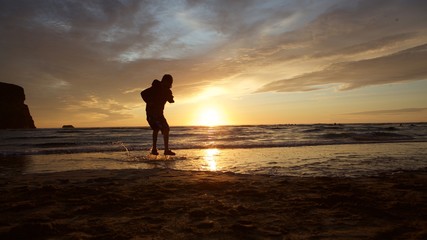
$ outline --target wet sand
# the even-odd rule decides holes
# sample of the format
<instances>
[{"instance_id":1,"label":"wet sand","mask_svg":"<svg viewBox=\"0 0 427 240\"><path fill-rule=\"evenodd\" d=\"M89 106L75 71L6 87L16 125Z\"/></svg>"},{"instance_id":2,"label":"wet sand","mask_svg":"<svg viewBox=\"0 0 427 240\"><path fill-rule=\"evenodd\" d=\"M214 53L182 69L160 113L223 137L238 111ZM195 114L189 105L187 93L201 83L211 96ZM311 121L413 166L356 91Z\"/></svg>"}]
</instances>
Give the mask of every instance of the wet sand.
<instances>
[{"instance_id":1,"label":"wet sand","mask_svg":"<svg viewBox=\"0 0 427 240\"><path fill-rule=\"evenodd\" d=\"M44 174L31 174L0 177L0 239L427 239L427 170L386 174L375 177L347 178L309 178L255 175L242 175L230 173L200 172L153 169L149 170L86 170Z\"/></svg>"}]
</instances>

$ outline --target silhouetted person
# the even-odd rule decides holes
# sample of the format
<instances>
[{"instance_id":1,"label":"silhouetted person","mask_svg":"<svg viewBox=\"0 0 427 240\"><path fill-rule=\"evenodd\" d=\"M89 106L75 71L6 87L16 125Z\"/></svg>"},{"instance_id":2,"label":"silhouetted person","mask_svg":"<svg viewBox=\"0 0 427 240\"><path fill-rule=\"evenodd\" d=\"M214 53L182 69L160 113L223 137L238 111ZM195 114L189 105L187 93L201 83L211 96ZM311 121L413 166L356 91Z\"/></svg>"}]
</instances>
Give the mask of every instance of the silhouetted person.
<instances>
[{"instance_id":1,"label":"silhouetted person","mask_svg":"<svg viewBox=\"0 0 427 240\"><path fill-rule=\"evenodd\" d=\"M164 143L164 155L174 155L176 154L169 149L169 133L170 129L166 119L165 118L163 112L166 102L174 103L174 98L171 91L173 80L172 76L168 74L165 74L161 81L157 80L157 79L152 82L152 86L146 89L141 92L141 96L146 103L146 110L147 120L150 126L153 131L152 140L153 138L153 143L151 151L151 154L158 155L157 144L157 139L159 131L161 131L163 135Z\"/></svg>"}]
</instances>

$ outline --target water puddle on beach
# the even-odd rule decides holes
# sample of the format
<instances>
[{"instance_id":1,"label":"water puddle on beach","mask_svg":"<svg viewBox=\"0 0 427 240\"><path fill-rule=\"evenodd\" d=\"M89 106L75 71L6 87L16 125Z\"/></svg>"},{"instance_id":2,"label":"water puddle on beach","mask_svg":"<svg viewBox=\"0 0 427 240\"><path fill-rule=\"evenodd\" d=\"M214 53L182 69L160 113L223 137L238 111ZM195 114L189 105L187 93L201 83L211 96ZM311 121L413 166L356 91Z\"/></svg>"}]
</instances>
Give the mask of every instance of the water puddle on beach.
<instances>
[{"instance_id":1,"label":"water puddle on beach","mask_svg":"<svg viewBox=\"0 0 427 240\"><path fill-rule=\"evenodd\" d=\"M176 150L177 156L150 155L145 151L130 151L94 153L57 154L41 155L31 155L19 157L0 157L0 168L3 174L18 173L32 173L55 172L88 169L142 169L163 168L179 170L204 171L223 171L248 174L284 175L295 176L344 176L351 177L377 174L383 172L427 168L427 143L419 143L358 144L270 148L226 149L192 149Z\"/></svg>"}]
</instances>

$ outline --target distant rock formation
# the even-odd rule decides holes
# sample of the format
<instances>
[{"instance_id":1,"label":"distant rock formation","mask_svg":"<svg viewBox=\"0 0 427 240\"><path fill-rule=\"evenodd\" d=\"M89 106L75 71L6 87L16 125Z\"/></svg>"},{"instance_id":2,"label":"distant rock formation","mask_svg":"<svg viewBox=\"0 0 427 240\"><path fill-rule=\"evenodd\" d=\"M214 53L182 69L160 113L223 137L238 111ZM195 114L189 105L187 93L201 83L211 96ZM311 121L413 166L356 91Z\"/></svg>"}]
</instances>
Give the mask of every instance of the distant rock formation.
<instances>
[{"instance_id":1,"label":"distant rock formation","mask_svg":"<svg viewBox=\"0 0 427 240\"><path fill-rule=\"evenodd\" d=\"M63 125L62 128L71 129L75 128L74 127L73 125Z\"/></svg>"},{"instance_id":2,"label":"distant rock formation","mask_svg":"<svg viewBox=\"0 0 427 240\"><path fill-rule=\"evenodd\" d=\"M24 129L32 128L36 128L28 107L25 103L24 105L25 97L24 90L22 87L12 84L0 82L0 129L15 129L26 128Z\"/></svg>"}]
</instances>

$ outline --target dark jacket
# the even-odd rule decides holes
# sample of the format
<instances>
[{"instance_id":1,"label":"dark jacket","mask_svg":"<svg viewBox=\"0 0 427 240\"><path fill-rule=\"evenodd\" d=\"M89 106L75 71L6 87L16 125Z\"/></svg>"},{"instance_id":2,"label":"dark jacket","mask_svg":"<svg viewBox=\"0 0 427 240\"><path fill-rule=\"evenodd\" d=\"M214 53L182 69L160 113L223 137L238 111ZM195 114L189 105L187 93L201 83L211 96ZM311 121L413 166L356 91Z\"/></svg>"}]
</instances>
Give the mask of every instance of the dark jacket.
<instances>
[{"instance_id":1,"label":"dark jacket","mask_svg":"<svg viewBox=\"0 0 427 240\"><path fill-rule=\"evenodd\" d=\"M142 99L146 102L146 109L147 115L153 115L158 116L163 114L164 107L166 102L173 103L174 101L173 97L172 92L169 88L163 86L161 82L157 79L152 82L152 86L142 91L141 94Z\"/></svg>"}]
</instances>

